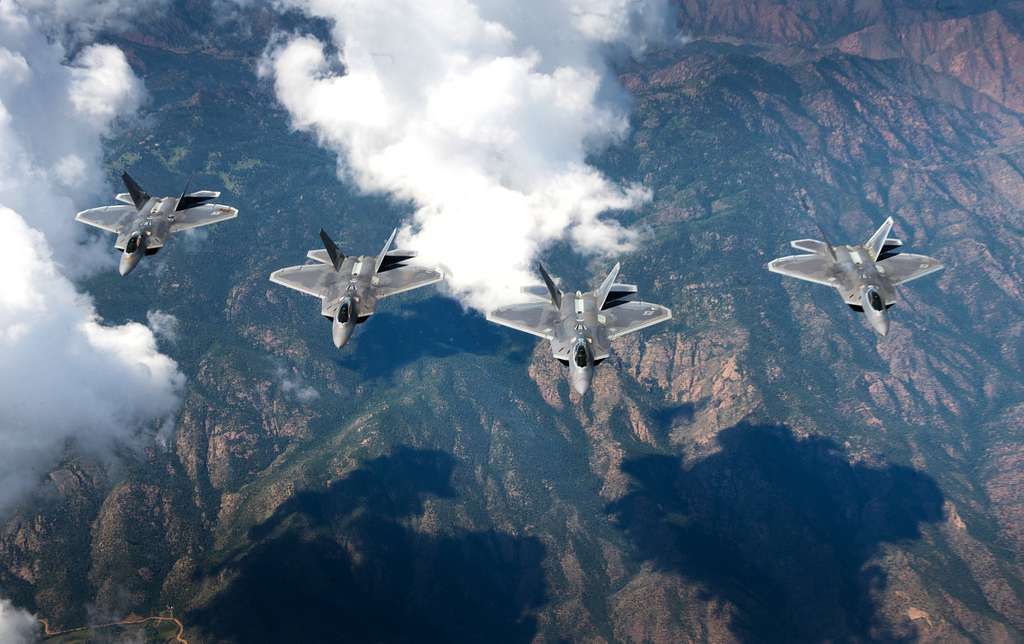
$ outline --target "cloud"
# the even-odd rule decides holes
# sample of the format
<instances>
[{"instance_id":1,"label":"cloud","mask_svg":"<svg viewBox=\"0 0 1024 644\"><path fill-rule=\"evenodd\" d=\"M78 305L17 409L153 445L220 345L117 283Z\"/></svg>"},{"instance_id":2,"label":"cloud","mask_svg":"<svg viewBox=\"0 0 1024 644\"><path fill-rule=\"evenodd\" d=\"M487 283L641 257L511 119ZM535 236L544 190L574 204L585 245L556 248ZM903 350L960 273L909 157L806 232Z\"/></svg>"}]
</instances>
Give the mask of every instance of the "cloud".
<instances>
[{"instance_id":1,"label":"cloud","mask_svg":"<svg viewBox=\"0 0 1024 644\"><path fill-rule=\"evenodd\" d=\"M295 370L288 371L283 367L277 367L275 374L280 382L281 389L285 393L293 396L300 402L307 403L319 398L319 391L311 386L306 385L302 376Z\"/></svg>"},{"instance_id":2,"label":"cloud","mask_svg":"<svg viewBox=\"0 0 1024 644\"><path fill-rule=\"evenodd\" d=\"M150 15L167 6L169 0L0 0L0 21L5 12L16 14L19 18L52 36L76 40L90 40L103 30L123 29L130 26L133 19L141 15Z\"/></svg>"},{"instance_id":3,"label":"cloud","mask_svg":"<svg viewBox=\"0 0 1024 644\"><path fill-rule=\"evenodd\" d=\"M40 623L27 611L17 608L7 599L0 599L0 642L7 644L29 644L40 640Z\"/></svg>"},{"instance_id":4,"label":"cloud","mask_svg":"<svg viewBox=\"0 0 1024 644\"><path fill-rule=\"evenodd\" d=\"M157 310L151 310L147 312L147 324L154 334L158 337L172 343L177 341L180 322L174 315Z\"/></svg>"},{"instance_id":5,"label":"cloud","mask_svg":"<svg viewBox=\"0 0 1024 644\"><path fill-rule=\"evenodd\" d=\"M123 52L111 45L88 45L67 65L65 48L49 38L11 0L0 0L0 71L11 70L0 74L0 203L17 211L34 227L42 231L53 248L61 250L55 259L69 275L76 277L114 266L116 261L109 236L89 236L85 227L72 221L75 211L111 199L104 179L100 141L118 122L118 118L135 112L146 95L143 87L129 66Z\"/></svg>"},{"instance_id":6,"label":"cloud","mask_svg":"<svg viewBox=\"0 0 1024 644\"><path fill-rule=\"evenodd\" d=\"M0 285L0 383L0 438L5 446L0 461L0 509L5 509L36 486L41 477L58 461L68 440L86 448L102 449L115 440L129 440L142 424L175 413L184 379L173 360L158 352L153 332L143 324L104 325L97 315L89 298L77 291L52 263L43 234L33 229L13 210L0 207L0 273L5 276Z\"/></svg>"},{"instance_id":7,"label":"cloud","mask_svg":"<svg viewBox=\"0 0 1024 644\"><path fill-rule=\"evenodd\" d=\"M98 243L82 243L84 227L73 221L74 212L103 188L101 140L121 117L137 108L143 90L121 51L109 45L87 45L67 64L63 46L45 35L38 16L25 9L28 3L0 0L0 66L13 72L0 74L0 276L0 404L0 512L21 501L59 460L68 444L98 451L136 436L141 427L163 423L177 411L184 379L175 362L158 351L153 330L142 324L105 325L88 296L78 291L68 276L84 275L115 263L109 236ZM71 8L75 3L56 3Z\"/></svg>"},{"instance_id":8,"label":"cloud","mask_svg":"<svg viewBox=\"0 0 1024 644\"><path fill-rule=\"evenodd\" d=\"M605 213L641 207L650 195L637 185L616 185L586 163L587 154L624 136L629 126L622 93L610 78L603 58L614 45L637 52L665 29L665 0L528 0L512 3L489 0L441 0L437 2L356 0L292 0L284 4L332 22L333 55L324 43L310 36L284 37L269 48L260 72L273 79L278 100L287 108L296 129L312 132L323 145L339 153L340 172L366 191L387 193L416 205L413 224L402 231L401 244L417 250L424 261L444 265L451 289L468 305L484 310L517 299L520 284L535 281L530 268L538 252L557 240L570 239L586 252L608 254L628 250L637 238Z\"/></svg>"}]
</instances>

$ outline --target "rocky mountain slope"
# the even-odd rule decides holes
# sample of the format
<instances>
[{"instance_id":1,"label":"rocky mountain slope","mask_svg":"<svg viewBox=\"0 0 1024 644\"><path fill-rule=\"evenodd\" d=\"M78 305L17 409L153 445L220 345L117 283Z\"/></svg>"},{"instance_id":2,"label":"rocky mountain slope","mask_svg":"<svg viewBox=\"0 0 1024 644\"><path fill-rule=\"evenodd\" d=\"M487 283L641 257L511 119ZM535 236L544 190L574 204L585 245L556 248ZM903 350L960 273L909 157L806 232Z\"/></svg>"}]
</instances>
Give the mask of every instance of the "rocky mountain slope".
<instances>
[{"instance_id":1,"label":"rocky mountain slope","mask_svg":"<svg viewBox=\"0 0 1024 644\"><path fill-rule=\"evenodd\" d=\"M526 641L1020 641L1024 636L1024 344L1024 213L1023 3L682 0L679 22L690 43L658 49L618 70L633 102L631 137L592 160L614 178L641 181L654 192L650 207L622 218L647 234L639 251L620 260L645 297L673 307L673 322L619 343L585 398L578 401L542 345L491 325L439 294L418 294L386 307L339 353L312 303L267 283L270 270L301 260L323 224L351 249L374 248L405 211L386 199L357 194L335 178L335 159L295 132L252 69L270 23L263 13L246 37L214 38L201 13L173 15L158 27L118 37L153 94L152 116L110 143L110 165L170 186L194 169L222 182L241 218L155 257L136 277L159 283L158 304L107 274L88 283L100 311L110 320L141 319L155 305L182 320L178 341L166 347L190 378L173 437L124 454L115 468L70 449L43 491L0 527L0 588L57 627L173 605L191 641ZM827 289L783 280L763 269L793 238L817 235L811 213L835 240L861 240L891 213L907 246L940 257L947 269L903 289L890 336L880 340ZM568 282L583 282L607 267L558 253L551 268Z\"/></svg>"}]
</instances>

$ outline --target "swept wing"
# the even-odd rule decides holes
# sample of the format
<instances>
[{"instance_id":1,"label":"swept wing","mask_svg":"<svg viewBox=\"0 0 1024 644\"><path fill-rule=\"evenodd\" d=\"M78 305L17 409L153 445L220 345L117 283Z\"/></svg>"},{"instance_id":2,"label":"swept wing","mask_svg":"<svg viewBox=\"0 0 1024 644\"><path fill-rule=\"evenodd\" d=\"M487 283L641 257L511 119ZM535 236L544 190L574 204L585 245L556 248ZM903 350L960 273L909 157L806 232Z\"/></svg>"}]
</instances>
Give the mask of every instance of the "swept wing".
<instances>
[{"instance_id":1,"label":"swept wing","mask_svg":"<svg viewBox=\"0 0 1024 644\"><path fill-rule=\"evenodd\" d=\"M903 253L889 258L876 264L877 270L888 278L893 285L899 285L940 270L944 267L942 263L935 259L924 255Z\"/></svg>"},{"instance_id":2,"label":"swept wing","mask_svg":"<svg viewBox=\"0 0 1024 644\"><path fill-rule=\"evenodd\" d=\"M797 255L784 257L771 261L768 265L768 269L773 272L807 281L832 286L836 285L831 279L832 258L821 255Z\"/></svg>"},{"instance_id":3,"label":"swept wing","mask_svg":"<svg viewBox=\"0 0 1024 644\"><path fill-rule=\"evenodd\" d=\"M559 313L550 302L530 302L502 307L488 313L487 319L498 324L547 339L553 338L558 321Z\"/></svg>"},{"instance_id":4,"label":"swept wing","mask_svg":"<svg viewBox=\"0 0 1024 644\"><path fill-rule=\"evenodd\" d=\"M633 301L635 302L625 302L613 308L604 310L601 314L609 341L671 319L672 315L670 310L663 306L651 303Z\"/></svg>"},{"instance_id":5,"label":"swept wing","mask_svg":"<svg viewBox=\"0 0 1024 644\"><path fill-rule=\"evenodd\" d=\"M235 218L239 212L235 208L218 204L205 204L176 212L174 220L170 229L172 233L204 226Z\"/></svg>"},{"instance_id":6,"label":"swept wing","mask_svg":"<svg viewBox=\"0 0 1024 644\"><path fill-rule=\"evenodd\" d=\"M127 218L136 212L132 206L124 205L114 205L95 208L76 213L75 220L113 233L120 233Z\"/></svg>"},{"instance_id":7,"label":"swept wing","mask_svg":"<svg viewBox=\"0 0 1024 644\"><path fill-rule=\"evenodd\" d=\"M311 265L296 266L280 269L272 273L269 279L273 282L281 285L321 299L327 295L330 284L329 279L336 274L331 265L315 264Z\"/></svg>"},{"instance_id":8,"label":"swept wing","mask_svg":"<svg viewBox=\"0 0 1024 644\"><path fill-rule=\"evenodd\" d=\"M433 269L418 267L406 267L399 270L393 270L378 274L375 278L374 283L378 298L384 298L438 282L443 279L443 274L439 271Z\"/></svg>"}]
</instances>

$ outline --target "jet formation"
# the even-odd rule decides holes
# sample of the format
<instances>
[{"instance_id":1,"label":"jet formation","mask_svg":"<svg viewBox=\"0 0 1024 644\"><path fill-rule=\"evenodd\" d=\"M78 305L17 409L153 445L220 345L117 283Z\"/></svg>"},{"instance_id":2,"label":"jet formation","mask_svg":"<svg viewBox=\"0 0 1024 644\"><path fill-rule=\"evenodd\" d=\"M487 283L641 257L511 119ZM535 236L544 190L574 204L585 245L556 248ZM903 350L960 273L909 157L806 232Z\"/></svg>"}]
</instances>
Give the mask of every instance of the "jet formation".
<instances>
[{"instance_id":1,"label":"jet formation","mask_svg":"<svg viewBox=\"0 0 1024 644\"><path fill-rule=\"evenodd\" d=\"M592 291L582 292L578 290L568 296L560 290L542 264L538 264L538 270L544 282L544 286L527 286L522 289L524 293L533 297L534 301L502 307L487 313L487 319L495 323L537 336L548 340L553 356L569 368L569 380L573 389L582 396L587 392L592 381L594 368L610 355L610 345L612 340L671 319L671 311L664 306L628 299L639 291L635 285L617 283L621 265L617 263L598 288Z\"/></svg>"},{"instance_id":2,"label":"jet formation","mask_svg":"<svg viewBox=\"0 0 1024 644\"><path fill-rule=\"evenodd\" d=\"M77 221L117 234L115 249L122 251L119 267L120 275L125 276L135 268L143 256L155 254L163 247L170 236L175 233L235 218L238 213L237 209L220 204L208 203L220 196L219 192L204 190L189 193L188 185L179 197L152 197L127 174L123 172L122 180L129 192L116 195L115 199L123 204L99 207L76 213Z\"/></svg>"},{"instance_id":3,"label":"jet formation","mask_svg":"<svg viewBox=\"0 0 1024 644\"><path fill-rule=\"evenodd\" d=\"M664 306L631 299L638 291L637 286L618 282L620 267L617 263L600 285L592 291L563 292L541 263L537 266L543 284L522 287L530 301L500 307L487 313L489 321L548 340L553 357L568 367L569 385L582 397L590 388L595 367L610 356L612 340L671 319L673 313ZM333 345L341 349L350 339L356 326L373 316L381 299L439 282L445 277L439 269L406 264L417 256L415 251L392 249L398 229L393 230L382 250L376 256L346 256L322 228L319 234L324 248L307 251L309 263L280 269L269 275L272 282L321 299L321 315L331 321ZM935 258L901 252L903 242L890 236L894 220L890 217L865 243L850 245L833 245L822 232L823 240L803 239L790 242L792 247L807 253L775 259L768 264L769 271L835 288L848 306L864 314L873 331L885 337L889 330L888 310L896 301L896 287L944 268ZM152 197L125 172L121 177L128 191L115 196L120 205L102 206L77 213L76 220L118 235L114 247L122 252L119 268L122 277L135 269L142 256L157 253L173 233L236 218L236 208L211 202L221 193L207 190L189 192L188 185L178 197Z\"/></svg>"},{"instance_id":4,"label":"jet formation","mask_svg":"<svg viewBox=\"0 0 1024 644\"><path fill-rule=\"evenodd\" d=\"M896 303L896 287L942 269L943 265L935 259L924 255L901 253L902 241L889 237L894 223L890 216L864 244L834 246L822 232L823 240L802 239L790 242L792 247L810 253L779 258L767 264L770 271L803 280L833 287L853 310L864 313L872 329L884 337L890 329L887 309Z\"/></svg>"}]
</instances>

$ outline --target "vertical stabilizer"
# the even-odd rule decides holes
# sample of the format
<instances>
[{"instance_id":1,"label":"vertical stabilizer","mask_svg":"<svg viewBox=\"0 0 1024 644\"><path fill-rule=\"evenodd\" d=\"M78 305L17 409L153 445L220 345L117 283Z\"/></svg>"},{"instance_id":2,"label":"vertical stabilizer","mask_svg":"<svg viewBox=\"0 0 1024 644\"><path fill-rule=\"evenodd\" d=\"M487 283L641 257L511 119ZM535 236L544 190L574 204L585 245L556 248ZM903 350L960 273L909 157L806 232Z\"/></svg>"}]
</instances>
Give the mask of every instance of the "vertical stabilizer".
<instances>
[{"instance_id":1,"label":"vertical stabilizer","mask_svg":"<svg viewBox=\"0 0 1024 644\"><path fill-rule=\"evenodd\" d=\"M598 311L602 310L610 292L617 279L620 269L620 263L616 263L615 265L595 293L596 307Z\"/></svg>"},{"instance_id":2,"label":"vertical stabilizer","mask_svg":"<svg viewBox=\"0 0 1024 644\"><path fill-rule=\"evenodd\" d=\"M383 248L376 259L374 273L379 272L387 254L391 248L398 231L396 227L392 232Z\"/></svg>"},{"instance_id":3,"label":"vertical stabilizer","mask_svg":"<svg viewBox=\"0 0 1024 644\"><path fill-rule=\"evenodd\" d=\"M834 262L836 260L836 256L835 251L833 246L827 237L823 229L816 219L814 219L815 224L822 236L822 240L825 245L827 252Z\"/></svg>"},{"instance_id":4,"label":"vertical stabilizer","mask_svg":"<svg viewBox=\"0 0 1024 644\"><path fill-rule=\"evenodd\" d=\"M325 231L321 228L320 235L321 239L334 267L335 271L339 271L345 258L344 254L340 252L337 246Z\"/></svg>"},{"instance_id":5,"label":"vertical stabilizer","mask_svg":"<svg viewBox=\"0 0 1024 644\"><path fill-rule=\"evenodd\" d=\"M561 309L562 296L562 292L556 285L542 264L538 262L538 268L548 290L552 303L556 309Z\"/></svg>"},{"instance_id":6,"label":"vertical stabilizer","mask_svg":"<svg viewBox=\"0 0 1024 644\"><path fill-rule=\"evenodd\" d=\"M122 176L122 180L128 191L133 203L137 210L141 210L151 197L146 191L142 189L139 185L127 172L123 172Z\"/></svg>"},{"instance_id":7,"label":"vertical stabilizer","mask_svg":"<svg viewBox=\"0 0 1024 644\"><path fill-rule=\"evenodd\" d=\"M877 260L885 245L894 223L893 217L889 217L868 240L864 245L870 255L872 260Z\"/></svg>"}]
</instances>

